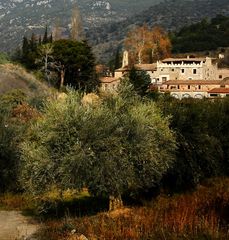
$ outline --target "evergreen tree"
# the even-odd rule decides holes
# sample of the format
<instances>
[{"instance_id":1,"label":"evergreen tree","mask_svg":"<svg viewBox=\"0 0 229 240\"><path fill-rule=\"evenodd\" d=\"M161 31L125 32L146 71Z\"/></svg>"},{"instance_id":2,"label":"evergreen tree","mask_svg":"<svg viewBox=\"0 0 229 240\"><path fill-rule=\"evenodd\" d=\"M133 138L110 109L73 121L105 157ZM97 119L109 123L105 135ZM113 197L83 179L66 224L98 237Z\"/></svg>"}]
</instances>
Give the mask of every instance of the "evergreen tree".
<instances>
[{"instance_id":1,"label":"evergreen tree","mask_svg":"<svg viewBox=\"0 0 229 240\"><path fill-rule=\"evenodd\" d=\"M134 89L138 95L143 96L145 96L147 93L149 89L149 86L151 82L151 79L149 75L144 71L138 71L133 67L130 72L129 75L129 79L131 84L133 85Z\"/></svg>"},{"instance_id":2,"label":"evergreen tree","mask_svg":"<svg viewBox=\"0 0 229 240\"><path fill-rule=\"evenodd\" d=\"M54 42L53 53L54 60L53 65L54 69L59 72L60 76L60 83L59 85L61 89L65 85L70 85L76 89L80 89L85 91L90 92L96 89L99 83L95 75L95 71L94 67L95 61L91 48L86 41L82 42L77 42L77 41L62 39L64 40L59 40Z\"/></svg>"},{"instance_id":3,"label":"evergreen tree","mask_svg":"<svg viewBox=\"0 0 229 240\"><path fill-rule=\"evenodd\" d=\"M44 34L42 43L45 44L49 42L48 35L48 31L47 26L46 24L45 33Z\"/></svg>"},{"instance_id":4,"label":"evergreen tree","mask_svg":"<svg viewBox=\"0 0 229 240\"><path fill-rule=\"evenodd\" d=\"M23 37L22 52L22 62L26 62L27 56L28 58L29 48L29 42L26 36Z\"/></svg>"},{"instance_id":5,"label":"evergreen tree","mask_svg":"<svg viewBox=\"0 0 229 240\"><path fill-rule=\"evenodd\" d=\"M35 194L46 193L55 186L61 190L68 189L81 189L86 186L91 194L99 196L109 196L111 201L110 208L120 207L123 204L121 198L123 194L143 190L145 191L159 184L161 179L173 162L173 153L176 147L174 135L169 129L168 120L162 117L160 112L152 101L142 103L141 98L136 98L133 92L127 92L132 89L128 86L124 85L127 89L122 89L122 95L110 96L96 104L84 104L82 97L79 93L70 92L64 100L49 101L44 110L44 115L31 128L22 146L22 156L21 181L27 191L30 191ZM132 98L127 98L124 96L132 96Z\"/></svg>"}]
</instances>

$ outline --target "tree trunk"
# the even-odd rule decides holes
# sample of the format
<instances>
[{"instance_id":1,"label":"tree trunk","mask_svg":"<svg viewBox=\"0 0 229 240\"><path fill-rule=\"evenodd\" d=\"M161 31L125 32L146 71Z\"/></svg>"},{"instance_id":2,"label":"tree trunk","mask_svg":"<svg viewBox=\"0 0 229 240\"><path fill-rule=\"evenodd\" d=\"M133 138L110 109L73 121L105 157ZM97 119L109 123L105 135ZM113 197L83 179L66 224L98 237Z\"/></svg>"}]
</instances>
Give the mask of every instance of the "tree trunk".
<instances>
[{"instance_id":1,"label":"tree trunk","mask_svg":"<svg viewBox=\"0 0 229 240\"><path fill-rule=\"evenodd\" d=\"M111 211L119 209L123 207L123 202L121 196L122 195L120 195L116 197L112 196L109 196L109 211Z\"/></svg>"},{"instance_id":2,"label":"tree trunk","mask_svg":"<svg viewBox=\"0 0 229 240\"><path fill-rule=\"evenodd\" d=\"M61 76L60 83L60 89L62 89L64 85L65 72L66 71L62 70L60 72L60 78Z\"/></svg>"}]
</instances>

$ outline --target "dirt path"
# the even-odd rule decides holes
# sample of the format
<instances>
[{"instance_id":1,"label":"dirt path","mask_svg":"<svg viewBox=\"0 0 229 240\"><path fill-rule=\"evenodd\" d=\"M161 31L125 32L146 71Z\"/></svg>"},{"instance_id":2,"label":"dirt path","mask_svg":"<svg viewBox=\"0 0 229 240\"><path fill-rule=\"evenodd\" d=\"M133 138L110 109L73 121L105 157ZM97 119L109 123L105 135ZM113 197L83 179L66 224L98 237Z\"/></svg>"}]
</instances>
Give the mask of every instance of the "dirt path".
<instances>
[{"instance_id":1,"label":"dirt path","mask_svg":"<svg viewBox=\"0 0 229 240\"><path fill-rule=\"evenodd\" d=\"M37 236L36 238L36 233L39 228L39 226L32 218L23 216L21 212L15 211L0 211L0 240L38 240Z\"/></svg>"}]
</instances>

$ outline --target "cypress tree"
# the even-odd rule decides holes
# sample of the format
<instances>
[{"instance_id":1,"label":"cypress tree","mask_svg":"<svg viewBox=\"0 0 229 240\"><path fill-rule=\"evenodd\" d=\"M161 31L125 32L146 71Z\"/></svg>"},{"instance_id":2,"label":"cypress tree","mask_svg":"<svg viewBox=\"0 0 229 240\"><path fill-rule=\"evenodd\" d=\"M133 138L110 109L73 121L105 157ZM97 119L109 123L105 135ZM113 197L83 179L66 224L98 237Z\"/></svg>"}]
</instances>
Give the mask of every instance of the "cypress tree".
<instances>
[{"instance_id":1,"label":"cypress tree","mask_svg":"<svg viewBox=\"0 0 229 240\"><path fill-rule=\"evenodd\" d=\"M42 43L45 44L49 42L48 37L48 31L47 26L46 24L45 33L44 34Z\"/></svg>"},{"instance_id":2,"label":"cypress tree","mask_svg":"<svg viewBox=\"0 0 229 240\"><path fill-rule=\"evenodd\" d=\"M22 53L22 57L23 59L27 56L29 49L29 42L26 36L23 37Z\"/></svg>"}]
</instances>

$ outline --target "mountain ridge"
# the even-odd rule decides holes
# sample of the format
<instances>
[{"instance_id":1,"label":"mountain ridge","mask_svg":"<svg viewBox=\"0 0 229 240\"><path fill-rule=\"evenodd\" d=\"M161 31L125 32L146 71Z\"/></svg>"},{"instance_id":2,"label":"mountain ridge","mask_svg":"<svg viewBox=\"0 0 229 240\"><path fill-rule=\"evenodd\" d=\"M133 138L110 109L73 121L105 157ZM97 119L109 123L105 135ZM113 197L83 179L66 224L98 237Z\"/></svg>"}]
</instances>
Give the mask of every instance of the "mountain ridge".
<instances>
[{"instance_id":1,"label":"mountain ridge","mask_svg":"<svg viewBox=\"0 0 229 240\"><path fill-rule=\"evenodd\" d=\"M21 43L20 40L25 35L29 35L33 32L37 34L43 34L46 24L51 32L53 28L58 20L64 29L69 32L69 27L72 10L77 3L73 0L64 0L66 1L58 0L0 0L0 33L1 31L0 40L1 44L0 47L0 51L10 51ZM123 1L119 0L78 0L77 4L80 10L85 28L89 31L103 24L111 22L124 20L133 12L140 11L162 0L145 0L140 3L136 0L127 0Z\"/></svg>"},{"instance_id":2,"label":"mountain ridge","mask_svg":"<svg viewBox=\"0 0 229 240\"><path fill-rule=\"evenodd\" d=\"M145 22L149 27L159 26L163 27L167 32L177 31L183 27L195 23L199 22L205 18L210 19L214 17L219 14L229 16L229 0L174 0L172 1L165 1L158 4L148 9L125 20L120 22L107 25L100 28L95 31L92 36L89 36L92 45L95 45L95 52L99 59L106 62L114 56L114 53L118 47L122 46L123 39L124 39L128 31L137 26L142 26Z\"/></svg>"}]
</instances>

